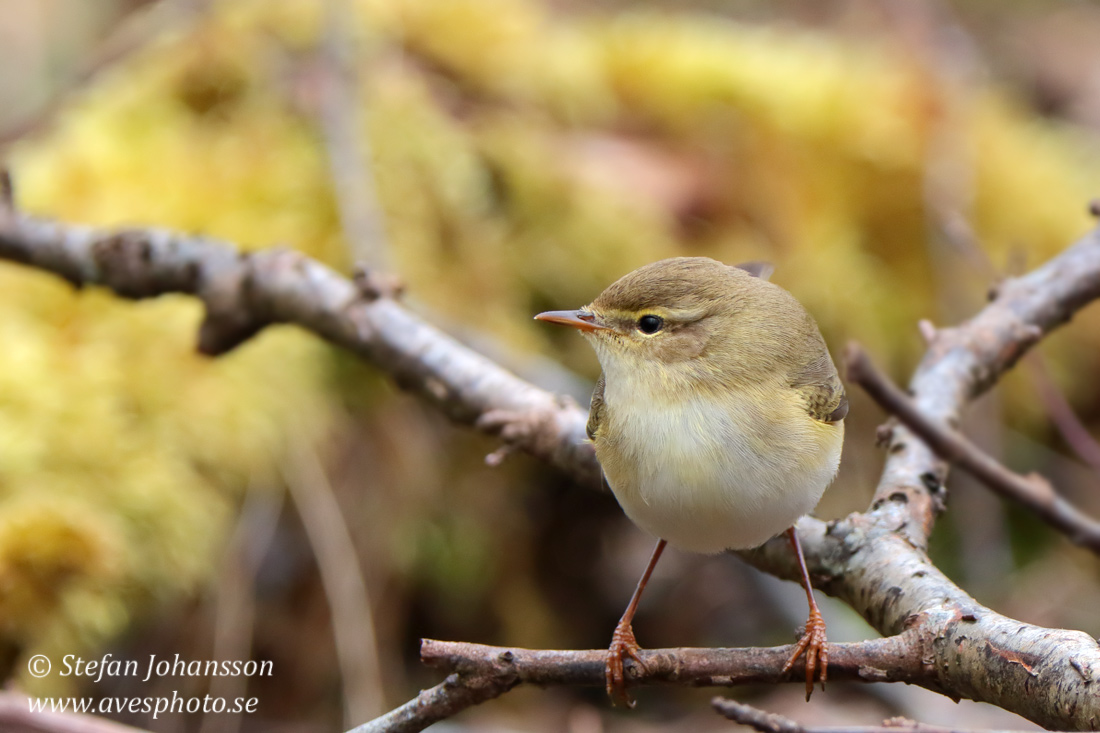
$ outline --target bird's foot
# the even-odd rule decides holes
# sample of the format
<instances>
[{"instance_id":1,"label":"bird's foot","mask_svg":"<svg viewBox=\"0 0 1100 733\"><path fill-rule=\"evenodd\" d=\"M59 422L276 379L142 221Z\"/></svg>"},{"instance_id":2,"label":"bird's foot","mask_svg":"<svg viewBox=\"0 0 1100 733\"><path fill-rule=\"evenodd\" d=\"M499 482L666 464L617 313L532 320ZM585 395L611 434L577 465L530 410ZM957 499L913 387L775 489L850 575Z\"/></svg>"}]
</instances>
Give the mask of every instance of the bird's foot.
<instances>
[{"instance_id":1,"label":"bird's foot","mask_svg":"<svg viewBox=\"0 0 1100 733\"><path fill-rule=\"evenodd\" d=\"M641 671L645 672L645 665L638 654L641 649L637 642L631 624L620 622L614 631L611 644L608 650L605 673L606 691L613 704L633 708L635 704L627 692L624 662L626 657L630 657Z\"/></svg>"},{"instance_id":2,"label":"bird's foot","mask_svg":"<svg viewBox=\"0 0 1100 733\"><path fill-rule=\"evenodd\" d=\"M784 674L790 671L796 661L800 656L805 655L806 682L806 698L809 702L813 689L815 675L819 674L819 679L823 691L827 677L828 655L825 621L815 606L811 611L802 636L782 670Z\"/></svg>"}]
</instances>

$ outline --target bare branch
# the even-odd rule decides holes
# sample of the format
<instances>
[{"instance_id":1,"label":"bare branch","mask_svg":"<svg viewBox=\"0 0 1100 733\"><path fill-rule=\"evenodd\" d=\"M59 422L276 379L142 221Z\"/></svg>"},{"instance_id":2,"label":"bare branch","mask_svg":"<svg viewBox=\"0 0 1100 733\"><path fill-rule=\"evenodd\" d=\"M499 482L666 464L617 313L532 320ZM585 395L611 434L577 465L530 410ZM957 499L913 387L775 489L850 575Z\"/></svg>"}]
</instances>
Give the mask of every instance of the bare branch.
<instances>
[{"instance_id":1,"label":"bare branch","mask_svg":"<svg viewBox=\"0 0 1100 733\"><path fill-rule=\"evenodd\" d=\"M249 485L212 594L214 621L212 652L215 660L251 659L256 612L256 582L263 559L274 538L284 501L284 493L261 488L253 478ZM242 712L203 714L198 733L240 733L243 716ZM211 696L229 699L246 696L248 679L240 676L219 676L210 678L208 691Z\"/></svg>"},{"instance_id":2,"label":"bare branch","mask_svg":"<svg viewBox=\"0 0 1100 733\"><path fill-rule=\"evenodd\" d=\"M294 323L356 354L390 374L402 388L415 391L455 421L497 435L560 468L584 486L600 488L599 468L590 444L584 440L585 413L570 401L527 383L418 318L394 300L363 289L327 267L293 250L271 249L243 255L227 244L207 238L153 229L114 231L62 225L20 215L0 206L0 257L55 273L76 286L102 285L127 298L141 299L172 293L194 294L204 302L207 312L199 333L199 350L210 355L222 355L273 323Z\"/></svg>"},{"instance_id":3,"label":"bare branch","mask_svg":"<svg viewBox=\"0 0 1100 733\"><path fill-rule=\"evenodd\" d=\"M972 475L1001 496L1014 500L1030 510L1045 522L1069 537L1074 542L1100 554L1100 522L1085 515L1056 493L1048 481L1037 474L1023 476L1009 470L959 432L938 423L921 412L915 403L874 366L864 351L856 343L848 345L845 358L849 379L858 383L885 410L895 416L944 459L953 463Z\"/></svg>"},{"instance_id":4,"label":"bare branch","mask_svg":"<svg viewBox=\"0 0 1100 733\"><path fill-rule=\"evenodd\" d=\"M1069 402L1056 385L1044 361L1038 352L1032 352L1025 362L1029 368L1036 386L1037 391L1047 413L1069 447L1096 472L1100 473L1100 444L1091 434L1074 411Z\"/></svg>"},{"instance_id":5,"label":"bare branch","mask_svg":"<svg viewBox=\"0 0 1100 733\"><path fill-rule=\"evenodd\" d=\"M284 478L313 552L329 608L333 639L340 671L345 707L345 721L348 725L384 710L381 667L378 660L378 644L368 588L361 569L355 546L335 494L319 457L307 437L299 435L292 443L283 470Z\"/></svg>"},{"instance_id":6,"label":"bare branch","mask_svg":"<svg viewBox=\"0 0 1100 733\"><path fill-rule=\"evenodd\" d=\"M1076 311L1100 296L1100 233L1094 230L1061 254L1027 275L1002 282L991 295L992 302L973 318L957 327L923 332L932 340L908 387L919 412L939 424L956 427L963 408L991 385L1043 336L1069 320ZM892 430L886 465L875 495L873 507L900 496L911 520L906 531L913 542L923 546L943 503L942 489L948 466L908 428L899 425Z\"/></svg>"},{"instance_id":7,"label":"bare branch","mask_svg":"<svg viewBox=\"0 0 1100 733\"><path fill-rule=\"evenodd\" d=\"M761 733L806 733L806 729L795 721L780 715L766 712L757 708L724 697L714 697L711 702L712 706L721 715L739 724L751 727Z\"/></svg>"},{"instance_id":8,"label":"bare branch","mask_svg":"<svg viewBox=\"0 0 1100 733\"><path fill-rule=\"evenodd\" d=\"M424 639L421 648L421 659L427 665L468 677L490 677L543 686L574 685L604 687L607 650L534 650ZM655 685L721 686L789 682L804 684L804 679L794 671L781 673L793 646L763 648L684 648L639 650L645 670L632 661L626 662L626 675L631 684ZM859 681L866 682L899 681L938 689L934 672L925 664L926 651L918 634L910 633L871 641L830 645L830 681Z\"/></svg>"},{"instance_id":9,"label":"bare branch","mask_svg":"<svg viewBox=\"0 0 1100 733\"><path fill-rule=\"evenodd\" d=\"M416 733L435 723L450 717L470 707L498 697L514 687L518 681L494 677L477 677L465 680L457 674L452 674L442 683L428 690L424 690L413 700L383 716L352 729L347 733Z\"/></svg>"},{"instance_id":10,"label":"bare branch","mask_svg":"<svg viewBox=\"0 0 1100 733\"><path fill-rule=\"evenodd\" d=\"M938 689L950 695L991 703L1050 728L1090 728L1100 717L1100 699L1093 690L1100 677L1100 644L1085 632L1044 628L1006 617L986 607L952 583L910 539L906 531L911 520L903 497L891 497L873 510L828 523L803 518L797 526L815 585L845 601L885 636L909 631L920 635L928 663L935 672ZM773 541L743 555L757 567L782 577L794 578L796 571L785 542Z\"/></svg>"},{"instance_id":11,"label":"bare branch","mask_svg":"<svg viewBox=\"0 0 1100 733\"><path fill-rule=\"evenodd\" d=\"M533 650L497 647L466 643L422 640L421 657L426 664L451 673L446 682L424 693L396 710L347 733L408 733L420 730L467 707L500 695L520 684L547 686L603 686L607 650ZM733 649L661 649L640 651L646 669L644 673L628 661L627 677L635 684L674 684L696 686L727 686L757 683L800 682L798 675L780 673L790 653L790 647ZM888 680L931 685L935 689L935 676L923 660L926 653L919 645L916 634L858 643L833 645L830 650L830 679L871 682Z\"/></svg>"},{"instance_id":12,"label":"bare branch","mask_svg":"<svg viewBox=\"0 0 1100 733\"><path fill-rule=\"evenodd\" d=\"M351 31L356 19L348 0L328 0L320 59L324 72L319 117L342 228L356 260L373 269L386 270L390 267L389 249L378 207L373 173L369 165L370 151L361 133L363 129L361 96L355 66L356 58Z\"/></svg>"},{"instance_id":13,"label":"bare branch","mask_svg":"<svg viewBox=\"0 0 1100 733\"><path fill-rule=\"evenodd\" d=\"M784 716L767 712L746 704L728 698L714 697L711 704L717 712L730 720L752 728L761 733L980 733L975 731L923 724L902 718L893 718L886 721L880 726L804 726ZM996 733L1024 733L1001 730Z\"/></svg>"}]
</instances>

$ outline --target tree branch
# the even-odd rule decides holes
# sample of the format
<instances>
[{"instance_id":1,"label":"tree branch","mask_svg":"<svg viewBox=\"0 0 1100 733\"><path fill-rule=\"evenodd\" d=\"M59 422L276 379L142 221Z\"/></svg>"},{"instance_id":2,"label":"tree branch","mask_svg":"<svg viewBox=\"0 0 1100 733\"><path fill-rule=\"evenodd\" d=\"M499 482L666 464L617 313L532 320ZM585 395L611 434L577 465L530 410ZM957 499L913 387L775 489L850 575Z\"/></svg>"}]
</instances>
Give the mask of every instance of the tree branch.
<instances>
[{"instance_id":1,"label":"tree branch","mask_svg":"<svg viewBox=\"0 0 1100 733\"><path fill-rule=\"evenodd\" d=\"M1069 320L1076 311L1100 296L1100 232L1093 231L1046 264L1019 278L1004 281L990 293L990 303L972 319L956 327L937 330L928 325L925 330L929 348L910 381L909 390L917 409L929 419L952 428L957 427L963 407L988 388L1043 336ZM910 430L900 425L890 430L888 456L872 507L892 499L904 501L911 520L907 532L914 543L924 546L937 514L943 510L943 488L948 466Z\"/></svg>"},{"instance_id":2,"label":"tree branch","mask_svg":"<svg viewBox=\"0 0 1100 733\"><path fill-rule=\"evenodd\" d=\"M1077 415L1064 394L1060 391L1039 352L1032 352L1025 362L1029 367L1036 389L1049 417L1067 444L1077 456L1100 475L1100 443L1093 437Z\"/></svg>"},{"instance_id":3,"label":"tree branch","mask_svg":"<svg viewBox=\"0 0 1100 733\"><path fill-rule=\"evenodd\" d=\"M444 682L420 693L416 698L383 716L352 729L347 733L416 733L435 723L450 717L470 707L500 696L514 687L517 681L506 677L478 676L463 679L459 674L450 674Z\"/></svg>"},{"instance_id":4,"label":"tree branch","mask_svg":"<svg viewBox=\"0 0 1100 733\"><path fill-rule=\"evenodd\" d=\"M446 681L399 708L347 733L414 733L474 705L494 698L522 683L544 686L603 686L607 650L561 651L496 647L460 642L445 642L424 639L420 655L423 663L450 673ZM792 681L802 683L794 673L780 673L790 651L790 647L743 649L685 649L641 650L645 673L631 662L627 662L627 675L634 683L715 686ZM837 680L881 681L888 680L934 685L934 678L923 661L923 653L914 635L832 646L830 650L830 678Z\"/></svg>"},{"instance_id":5,"label":"tree branch","mask_svg":"<svg viewBox=\"0 0 1100 733\"><path fill-rule=\"evenodd\" d=\"M979 733L975 731L923 724L902 718L894 718L887 720L882 726L804 726L784 716L766 712L755 707L726 698L716 697L712 699L712 705L718 713L732 721L751 727L760 733ZM1001 730L996 733L1024 733Z\"/></svg>"},{"instance_id":6,"label":"tree branch","mask_svg":"<svg viewBox=\"0 0 1100 733\"><path fill-rule=\"evenodd\" d=\"M798 524L806 557L814 557L814 584L845 601L884 635L911 632L920 635L940 690L949 695L991 703L1050 728L1089 729L1100 720L1100 698L1094 693L1094 684L1100 681L1100 645L1085 632L1050 629L1008 618L982 605L948 579L919 547L913 546L905 530L911 520L903 501L894 497L872 512L853 514L843 520L829 523L803 519ZM759 568L784 577L794 577L793 564L781 543L771 542L749 553L749 560Z\"/></svg>"},{"instance_id":7,"label":"tree branch","mask_svg":"<svg viewBox=\"0 0 1100 733\"><path fill-rule=\"evenodd\" d=\"M328 0L322 41L318 61L323 71L318 116L342 229L356 260L378 271L387 272L391 263L388 243L379 210L373 173L367 161L371 158L369 147L362 135L364 106L356 72L357 55L352 36L355 16L348 0Z\"/></svg>"},{"instance_id":8,"label":"tree branch","mask_svg":"<svg viewBox=\"0 0 1100 733\"><path fill-rule=\"evenodd\" d=\"M845 358L849 379L859 384L884 410L895 416L926 443L939 456L968 472L999 495L1015 501L1030 510L1045 522L1067 536L1075 543L1100 554L1100 523L1079 511L1057 493L1046 479L1036 474L1023 476L1010 470L957 431L936 422L920 411L914 402L878 369L858 344L852 343L847 348Z\"/></svg>"},{"instance_id":9,"label":"tree branch","mask_svg":"<svg viewBox=\"0 0 1100 733\"><path fill-rule=\"evenodd\" d=\"M0 205L0 258L53 272L78 287L101 284L123 297L141 299L177 292L199 297L206 306L206 316L200 328L198 349L211 357L226 353L271 324L293 323L353 352L391 375L400 387L417 392L456 422L493 434L558 467L583 485L599 488L600 474L593 450L584 438L585 413L571 401L529 384L431 326L393 300L368 287L361 287L295 250L271 249L245 254L218 240L154 229L111 231L79 226L66 226L22 215Z\"/></svg>"},{"instance_id":10,"label":"tree branch","mask_svg":"<svg viewBox=\"0 0 1100 733\"><path fill-rule=\"evenodd\" d=\"M421 659L427 665L468 678L478 677L493 678L543 686L604 686L607 650L534 650L424 639L421 648ZM644 671L631 661L626 661L627 677L634 684L656 685L719 686L789 682L805 684L798 671L781 672L793 646L763 648L700 648L644 649L639 652L644 664ZM830 645L829 672L831 681L856 681L869 682L896 681L925 686L939 691L935 674L926 663L927 651L919 634L908 634L862 642Z\"/></svg>"}]
</instances>

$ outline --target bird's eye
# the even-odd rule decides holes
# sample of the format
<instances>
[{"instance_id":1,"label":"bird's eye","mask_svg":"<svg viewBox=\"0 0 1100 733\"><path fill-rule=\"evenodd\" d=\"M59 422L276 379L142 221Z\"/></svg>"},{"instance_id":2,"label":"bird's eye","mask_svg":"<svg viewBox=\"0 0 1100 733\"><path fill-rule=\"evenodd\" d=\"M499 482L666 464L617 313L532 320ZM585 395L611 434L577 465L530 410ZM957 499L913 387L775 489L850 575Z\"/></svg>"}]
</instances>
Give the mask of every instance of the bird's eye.
<instances>
[{"instance_id":1,"label":"bird's eye","mask_svg":"<svg viewBox=\"0 0 1100 733\"><path fill-rule=\"evenodd\" d=\"M664 325L664 320L657 315L643 315L638 321L638 329L644 333L652 335L659 331Z\"/></svg>"}]
</instances>

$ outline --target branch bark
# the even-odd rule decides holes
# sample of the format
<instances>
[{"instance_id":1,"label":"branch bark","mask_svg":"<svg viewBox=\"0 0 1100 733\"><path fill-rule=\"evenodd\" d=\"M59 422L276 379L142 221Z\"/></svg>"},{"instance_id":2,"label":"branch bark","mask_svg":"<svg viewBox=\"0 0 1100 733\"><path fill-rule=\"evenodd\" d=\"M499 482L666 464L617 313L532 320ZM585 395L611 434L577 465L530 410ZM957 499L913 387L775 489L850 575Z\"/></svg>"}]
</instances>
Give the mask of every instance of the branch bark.
<instances>
[{"instance_id":1,"label":"branch bark","mask_svg":"<svg viewBox=\"0 0 1100 733\"><path fill-rule=\"evenodd\" d=\"M453 716L470 707L498 697L513 688L519 681L507 677L483 676L462 677L453 673L442 683L420 693L416 698L386 714L352 729L347 733L415 733L435 723Z\"/></svg>"},{"instance_id":2,"label":"branch bark","mask_svg":"<svg viewBox=\"0 0 1100 733\"><path fill-rule=\"evenodd\" d=\"M1032 352L1026 362L1030 370L1035 387L1049 417L1067 444L1080 459L1100 475L1100 442L1093 438L1064 395L1059 389L1039 352Z\"/></svg>"},{"instance_id":3,"label":"branch bark","mask_svg":"<svg viewBox=\"0 0 1100 733\"><path fill-rule=\"evenodd\" d=\"M0 258L52 272L76 286L101 285L123 297L137 299L176 293L198 296L207 308L199 334L198 349L211 356L223 355L271 324L293 323L353 352L391 375L398 385L419 394L454 421L496 435L561 469L580 483L597 489L601 477L592 447L584 439L585 413L569 400L533 386L447 336L365 282L363 287L298 252L278 248L243 254L225 242L156 229L112 231L54 223L20 215L8 207L0 212Z\"/></svg>"},{"instance_id":4,"label":"branch bark","mask_svg":"<svg viewBox=\"0 0 1100 733\"><path fill-rule=\"evenodd\" d=\"M990 292L990 303L972 319L956 327L940 329L925 326L929 348L910 381L909 390L917 410L930 420L956 429L964 406L987 389L1042 337L1069 320L1076 311L1100 296L1100 232L1094 230L1046 264L1019 278L1006 280ZM945 508L943 487L948 467L920 438L903 425L891 429L886 464L871 507L891 500L904 501L911 521L906 533L920 546L925 545L936 516Z\"/></svg>"},{"instance_id":5,"label":"branch bark","mask_svg":"<svg viewBox=\"0 0 1100 733\"><path fill-rule=\"evenodd\" d=\"M415 699L388 714L352 730L347 733L412 733L478 704L498 696L520 684L591 686L604 687L606 650L567 651L508 648L458 642L426 640L422 641L421 658L425 664L450 673L444 683L422 693ZM647 670L643 675L634 664L628 667L628 674L635 683L716 686L794 680L798 675L780 673L791 649L787 647L760 649L673 649L640 651ZM855 644L836 645L830 652L830 675L838 680L883 681L887 679L921 684L930 680L919 646L911 637L896 637ZM883 669L884 662L889 662L891 669Z\"/></svg>"},{"instance_id":6,"label":"branch bark","mask_svg":"<svg viewBox=\"0 0 1100 733\"><path fill-rule=\"evenodd\" d=\"M604 687L607 650L530 650L424 639L421 648L421 659L426 665L465 677L485 677L543 686L559 685ZM649 685L671 684L703 687L786 682L805 683L798 671L781 672L793 646L763 648L699 648L643 649L639 653L645 667L644 671L631 661L626 675L634 683ZM916 632L862 642L830 645L829 681L853 681L870 682L895 681L921 685L940 692L934 670L926 662L925 640Z\"/></svg>"},{"instance_id":7,"label":"branch bark","mask_svg":"<svg viewBox=\"0 0 1100 733\"><path fill-rule=\"evenodd\" d=\"M759 709L727 698L715 697L712 701L712 705L719 714L730 720L752 728L761 733L978 733L974 731L922 724L901 718L892 718L880 726L804 726L786 717ZM1002 730L996 733L1023 733Z\"/></svg>"},{"instance_id":8,"label":"branch bark","mask_svg":"<svg viewBox=\"0 0 1100 733\"><path fill-rule=\"evenodd\" d=\"M854 343L849 345L845 357L849 379L858 383L884 410L895 416L941 457L965 470L998 494L1017 502L1076 543L1100 554L1100 523L1084 514L1055 492L1049 481L1037 474L1023 476L1010 470L957 431L937 423L918 409L914 401L902 392L892 381L876 368L861 347Z\"/></svg>"},{"instance_id":9,"label":"branch bark","mask_svg":"<svg viewBox=\"0 0 1100 733\"><path fill-rule=\"evenodd\" d=\"M814 579L817 586L848 603L884 636L912 632L922 638L939 689L950 697L984 701L1016 713L1046 727L1086 730L1100 726L1100 700L1093 685L1100 680L1100 644L1085 632L1051 629L1014 620L980 604L937 569L922 548L912 545L906 531L911 519L902 500L891 499L872 512L854 514L838 522L800 521L799 528L806 556L814 558ZM782 544L772 542L750 553L749 559L759 568L793 579L795 570Z\"/></svg>"}]
</instances>

